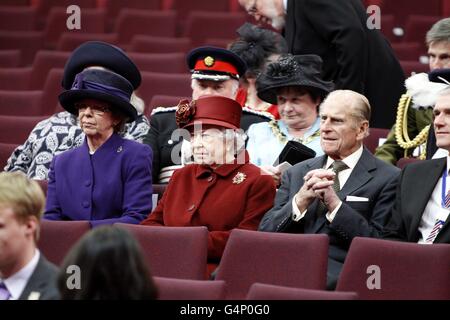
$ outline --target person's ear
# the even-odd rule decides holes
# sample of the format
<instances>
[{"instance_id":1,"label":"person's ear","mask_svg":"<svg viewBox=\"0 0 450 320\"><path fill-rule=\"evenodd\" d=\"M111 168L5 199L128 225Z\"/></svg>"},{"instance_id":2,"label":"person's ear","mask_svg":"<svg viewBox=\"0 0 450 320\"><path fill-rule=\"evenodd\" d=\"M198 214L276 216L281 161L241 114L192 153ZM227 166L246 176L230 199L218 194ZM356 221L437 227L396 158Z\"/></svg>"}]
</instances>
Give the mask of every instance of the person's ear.
<instances>
[{"instance_id":1,"label":"person's ear","mask_svg":"<svg viewBox=\"0 0 450 320\"><path fill-rule=\"evenodd\" d=\"M369 122L366 120L362 121L361 121L358 128L358 133L357 138L358 140L362 140L366 137L368 136L369 132Z\"/></svg>"},{"instance_id":2,"label":"person's ear","mask_svg":"<svg viewBox=\"0 0 450 320\"><path fill-rule=\"evenodd\" d=\"M31 217L28 217L24 224L25 226L25 234L26 236L30 236L34 238L39 227L39 223L38 218L34 216L29 216Z\"/></svg>"}]
</instances>

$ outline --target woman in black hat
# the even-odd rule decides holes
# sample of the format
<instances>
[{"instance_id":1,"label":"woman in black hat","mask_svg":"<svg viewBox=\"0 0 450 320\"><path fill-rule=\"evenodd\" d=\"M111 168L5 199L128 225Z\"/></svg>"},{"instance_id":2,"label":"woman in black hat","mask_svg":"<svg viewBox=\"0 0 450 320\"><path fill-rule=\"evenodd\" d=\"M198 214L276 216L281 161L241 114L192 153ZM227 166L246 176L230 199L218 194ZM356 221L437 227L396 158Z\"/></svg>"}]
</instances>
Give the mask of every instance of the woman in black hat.
<instances>
[{"instance_id":1,"label":"woman in black hat","mask_svg":"<svg viewBox=\"0 0 450 320\"><path fill-rule=\"evenodd\" d=\"M261 167L274 176L275 180L279 180L280 172L274 165L288 140L293 140L299 142L316 152L316 157L323 154L320 143L318 108L325 97L333 88L333 83L321 80L321 67L322 61L320 57L315 55L303 55L297 56L287 55L268 65L267 69L257 79L256 84L259 98L267 102L278 105L280 120L251 125L248 131L248 138L247 149L249 153L251 162Z\"/></svg>"},{"instance_id":2,"label":"woman in black hat","mask_svg":"<svg viewBox=\"0 0 450 320\"><path fill-rule=\"evenodd\" d=\"M78 116L79 124L86 137L84 143L79 147L63 153L54 158L50 168L46 210L44 218L52 220L89 220L93 226L118 222L131 223L140 223L152 209L152 183L151 174L152 152L148 146L122 138L119 134L126 122L133 121L137 116L136 110L129 102L134 88L129 81L117 74L100 68L90 68L77 75L71 89L60 94L59 99L62 106L69 112Z\"/></svg>"}]
</instances>

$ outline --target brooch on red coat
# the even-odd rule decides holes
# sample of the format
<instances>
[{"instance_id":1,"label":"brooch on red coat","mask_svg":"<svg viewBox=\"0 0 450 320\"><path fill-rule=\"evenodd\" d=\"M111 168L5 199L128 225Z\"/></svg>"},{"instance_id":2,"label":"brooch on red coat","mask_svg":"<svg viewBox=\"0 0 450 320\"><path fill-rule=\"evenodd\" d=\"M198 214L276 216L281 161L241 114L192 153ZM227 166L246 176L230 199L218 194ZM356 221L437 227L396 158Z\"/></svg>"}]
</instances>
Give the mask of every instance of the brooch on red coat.
<instances>
[{"instance_id":1,"label":"brooch on red coat","mask_svg":"<svg viewBox=\"0 0 450 320\"><path fill-rule=\"evenodd\" d=\"M196 106L195 101L188 102L190 101L186 99L182 99L177 106L177 109L175 114L176 118L176 123L178 127L182 127L188 124L193 118L196 112Z\"/></svg>"},{"instance_id":2,"label":"brooch on red coat","mask_svg":"<svg viewBox=\"0 0 450 320\"><path fill-rule=\"evenodd\" d=\"M239 184L243 182L246 178L246 174L242 173L243 172L239 172L233 177L232 182L234 184Z\"/></svg>"}]
</instances>

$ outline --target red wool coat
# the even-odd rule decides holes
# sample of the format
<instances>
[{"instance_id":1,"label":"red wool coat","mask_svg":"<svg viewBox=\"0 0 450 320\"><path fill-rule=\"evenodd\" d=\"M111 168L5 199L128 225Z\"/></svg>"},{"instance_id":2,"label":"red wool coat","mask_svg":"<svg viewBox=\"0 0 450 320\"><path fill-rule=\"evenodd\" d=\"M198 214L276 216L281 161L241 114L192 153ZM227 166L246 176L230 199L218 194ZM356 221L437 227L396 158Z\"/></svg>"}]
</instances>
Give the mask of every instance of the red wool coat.
<instances>
[{"instance_id":1,"label":"red wool coat","mask_svg":"<svg viewBox=\"0 0 450 320\"><path fill-rule=\"evenodd\" d=\"M209 229L208 246L208 262L217 262L222 255L227 240L232 229L237 228L251 230L256 230L263 216L273 205L276 189L272 177L268 175L261 175L260 170L257 166L248 163L248 156L245 164L225 164L215 169L203 165L191 164L174 172L162 198L153 212L140 224L147 225L184 226L205 226Z\"/></svg>"}]
</instances>

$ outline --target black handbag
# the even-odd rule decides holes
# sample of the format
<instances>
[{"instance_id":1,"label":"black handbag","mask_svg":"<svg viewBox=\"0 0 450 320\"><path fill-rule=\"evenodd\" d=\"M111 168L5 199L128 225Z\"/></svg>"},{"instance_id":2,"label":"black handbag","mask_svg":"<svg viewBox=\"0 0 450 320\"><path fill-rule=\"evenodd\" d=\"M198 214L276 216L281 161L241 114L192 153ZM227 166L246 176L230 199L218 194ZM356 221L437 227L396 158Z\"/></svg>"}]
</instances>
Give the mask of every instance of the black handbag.
<instances>
[{"instance_id":1,"label":"black handbag","mask_svg":"<svg viewBox=\"0 0 450 320\"><path fill-rule=\"evenodd\" d=\"M316 157L316 152L310 148L297 141L289 140L281 152L276 163L274 163L274 167L286 161L287 162L292 165L294 165L305 160Z\"/></svg>"}]
</instances>

